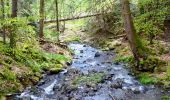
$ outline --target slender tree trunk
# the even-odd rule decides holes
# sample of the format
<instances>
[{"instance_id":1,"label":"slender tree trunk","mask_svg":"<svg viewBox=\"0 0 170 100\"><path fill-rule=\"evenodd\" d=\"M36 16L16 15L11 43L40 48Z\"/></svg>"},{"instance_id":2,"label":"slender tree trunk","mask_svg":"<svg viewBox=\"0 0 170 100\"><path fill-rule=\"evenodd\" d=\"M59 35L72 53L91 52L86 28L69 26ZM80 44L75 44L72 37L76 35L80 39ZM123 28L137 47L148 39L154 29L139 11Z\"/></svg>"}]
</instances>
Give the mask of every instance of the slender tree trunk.
<instances>
[{"instance_id":1,"label":"slender tree trunk","mask_svg":"<svg viewBox=\"0 0 170 100\"><path fill-rule=\"evenodd\" d=\"M124 21L125 28L127 35L130 46L134 56L135 60L137 64L138 67L139 65L139 52L137 46L138 48L137 44L138 46L137 41L137 36L136 31L134 27L133 20L131 14L129 2L129 0L121 0L122 2L122 13Z\"/></svg>"},{"instance_id":2,"label":"slender tree trunk","mask_svg":"<svg viewBox=\"0 0 170 100\"><path fill-rule=\"evenodd\" d=\"M55 0L56 6L56 23L57 27L56 28L57 32L59 32L59 20L58 7L58 0Z\"/></svg>"},{"instance_id":3,"label":"slender tree trunk","mask_svg":"<svg viewBox=\"0 0 170 100\"><path fill-rule=\"evenodd\" d=\"M13 18L17 17L18 6L17 2L18 4L18 0L12 0L12 13L11 17Z\"/></svg>"},{"instance_id":4,"label":"slender tree trunk","mask_svg":"<svg viewBox=\"0 0 170 100\"><path fill-rule=\"evenodd\" d=\"M12 13L11 17L14 18L18 17L17 16L18 6L17 2L18 4L18 0L12 0ZM15 36L15 32L14 29L11 33L10 31L10 47L13 48L16 46ZM15 27L14 25L13 27Z\"/></svg>"},{"instance_id":5,"label":"slender tree trunk","mask_svg":"<svg viewBox=\"0 0 170 100\"><path fill-rule=\"evenodd\" d=\"M169 13L167 14L165 19L164 22L165 34L164 33L165 40L166 42L170 42L170 6L168 6L167 12ZM168 2L167 3L166 5L170 5L170 1Z\"/></svg>"},{"instance_id":6,"label":"slender tree trunk","mask_svg":"<svg viewBox=\"0 0 170 100\"><path fill-rule=\"evenodd\" d=\"M5 11L4 0L1 0L2 12L2 19L4 22L5 18ZM4 24L2 28L3 32L2 34L3 36L3 43L6 44L6 36Z\"/></svg>"},{"instance_id":7,"label":"slender tree trunk","mask_svg":"<svg viewBox=\"0 0 170 100\"><path fill-rule=\"evenodd\" d=\"M45 5L44 0L40 0L40 13L39 11L40 15L40 23L39 21L40 25L39 30L39 34L40 42L44 37L44 30L43 32L44 28L44 7Z\"/></svg>"}]
</instances>

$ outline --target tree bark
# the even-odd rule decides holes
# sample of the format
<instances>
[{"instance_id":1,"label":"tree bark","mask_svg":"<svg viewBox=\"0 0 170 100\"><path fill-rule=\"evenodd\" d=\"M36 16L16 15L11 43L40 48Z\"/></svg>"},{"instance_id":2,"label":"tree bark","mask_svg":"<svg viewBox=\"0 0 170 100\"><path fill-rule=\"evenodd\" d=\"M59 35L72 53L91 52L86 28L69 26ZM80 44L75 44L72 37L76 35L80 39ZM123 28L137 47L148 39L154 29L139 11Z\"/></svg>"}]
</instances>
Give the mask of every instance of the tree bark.
<instances>
[{"instance_id":1,"label":"tree bark","mask_svg":"<svg viewBox=\"0 0 170 100\"><path fill-rule=\"evenodd\" d=\"M17 2L18 4L18 0L12 0L12 13L11 17L13 18L17 17L18 6Z\"/></svg>"},{"instance_id":2,"label":"tree bark","mask_svg":"<svg viewBox=\"0 0 170 100\"><path fill-rule=\"evenodd\" d=\"M4 22L5 18L5 5L4 0L1 0L2 12L2 19ZM2 31L3 39L3 43L6 44L6 37L5 28L3 24Z\"/></svg>"},{"instance_id":3,"label":"tree bark","mask_svg":"<svg viewBox=\"0 0 170 100\"><path fill-rule=\"evenodd\" d=\"M39 24L40 22L39 33L39 37L41 41L44 37L44 30L43 32L44 28L44 9L45 3L44 5L44 0L40 0L40 12L39 10L40 16L40 20Z\"/></svg>"},{"instance_id":4,"label":"tree bark","mask_svg":"<svg viewBox=\"0 0 170 100\"><path fill-rule=\"evenodd\" d=\"M122 2L122 13L124 21L125 29L125 30L127 34L128 40L133 54L136 62L136 65L139 66L139 60L140 62L139 57L139 52L137 46L137 36L136 31L134 27L133 20L131 14L129 2L129 0L121 0Z\"/></svg>"},{"instance_id":5,"label":"tree bark","mask_svg":"<svg viewBox=\"0 0 170 100\"><path fill-rule=\"evenodd\" d=\"M167 13L168 11L168 13L164 21L165 35L164 33L165 40L166 42L170 42L170 6L168 6ZM170 1L166 3L168 4L167 5L170 5Z\"/></svg>"},{"instance_id":6,"label":"tree bark","mask_svg":"<svg viewBox=\"0 0 170 100\"><path fill-rule=\"evenodd\" d=\"M57 32L59 32L59 18L58 5L58 0L55 0L56 6L56 23L57 27L56 28Z\"/></svg>"},{"instance_id":7,"label":"tree bark","mask_svg":"<svg viewBox=\"0 0 170 100\"><path fill-rule=\"evenodd\" d=\"M18 0L12 0L12 13L11 17L14 18L18 17L17 16L18 6ZM11 31L13 32L10 32L10 47L13 48L16 46L15 35L15 31ZM15 27L14 25L13 27Z\"/></svg>"}]
</instances>

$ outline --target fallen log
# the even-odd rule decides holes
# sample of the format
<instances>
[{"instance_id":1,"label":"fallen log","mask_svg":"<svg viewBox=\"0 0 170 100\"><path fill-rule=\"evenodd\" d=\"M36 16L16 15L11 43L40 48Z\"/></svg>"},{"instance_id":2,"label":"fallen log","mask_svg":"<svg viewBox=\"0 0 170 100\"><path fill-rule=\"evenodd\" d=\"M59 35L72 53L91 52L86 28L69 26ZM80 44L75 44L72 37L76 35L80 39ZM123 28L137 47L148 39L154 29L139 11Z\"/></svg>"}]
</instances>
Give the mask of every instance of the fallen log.
<instances>
[{"instance_id":1,"label":"fallen log","mask_svg":"<svg viewBox=\"0 0 170 100\"><path fill-rule=\"evenodd\" d=\"M74 17L70 18L64 18L58 20L60 21L68 21L78 19L86 18L95 16L102 15L102 13L98 13L98 14L87 15ZM55 23L56 22L56 18L55 20L45 20L44 23L46 24L51 23Z\"/></svg>"}]
</instances>

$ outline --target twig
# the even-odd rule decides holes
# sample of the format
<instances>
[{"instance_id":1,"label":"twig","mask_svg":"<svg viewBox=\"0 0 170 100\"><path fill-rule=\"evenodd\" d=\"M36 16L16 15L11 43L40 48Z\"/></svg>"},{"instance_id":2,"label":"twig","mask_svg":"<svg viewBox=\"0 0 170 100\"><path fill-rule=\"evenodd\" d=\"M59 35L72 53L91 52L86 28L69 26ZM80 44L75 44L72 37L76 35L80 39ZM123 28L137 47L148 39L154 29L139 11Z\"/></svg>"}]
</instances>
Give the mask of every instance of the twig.
<instances>
[{"instance_id":1,"label":"twig","mask_svg":"<svg viewBox=\"0 0 170 100\"><path fill-rule=\"evenodd\" d=\"M111 93L107 94L113 99L111 100L116 100L112 94Z\"/></svg>"}]
</instances>

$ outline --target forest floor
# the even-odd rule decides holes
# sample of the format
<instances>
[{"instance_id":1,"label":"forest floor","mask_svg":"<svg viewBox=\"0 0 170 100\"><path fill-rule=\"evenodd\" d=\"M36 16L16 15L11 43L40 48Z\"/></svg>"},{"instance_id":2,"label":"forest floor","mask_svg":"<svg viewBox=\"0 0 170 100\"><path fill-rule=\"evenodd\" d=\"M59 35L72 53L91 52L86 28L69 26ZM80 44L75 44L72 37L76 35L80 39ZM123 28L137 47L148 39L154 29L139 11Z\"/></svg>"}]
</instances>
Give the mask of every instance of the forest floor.
<instances>
[{"instance_id":1,"label":"forest floor","mask_svg":"<svg viewBox=\"0 0 170 100\"><path fill-rule=\"evenodd\" d=\"M37 48L17 49L15 49L15 55L12 55L12 51L9 47L8 44L4 45L0 42L1 49L0 50L0 99L2 99L1 96L5 95L9 96L14 93L23 91L26 87L32 86L37 84L43 76L45 73L51 74L60 72L66 65L67 67L66 62L70 62L71 61L71 57L70 52L68 49L68 48L61 44L59 45L57 45L53 43L44 43L40 48L37 44Z\"/></svg>"}]
</instances>

